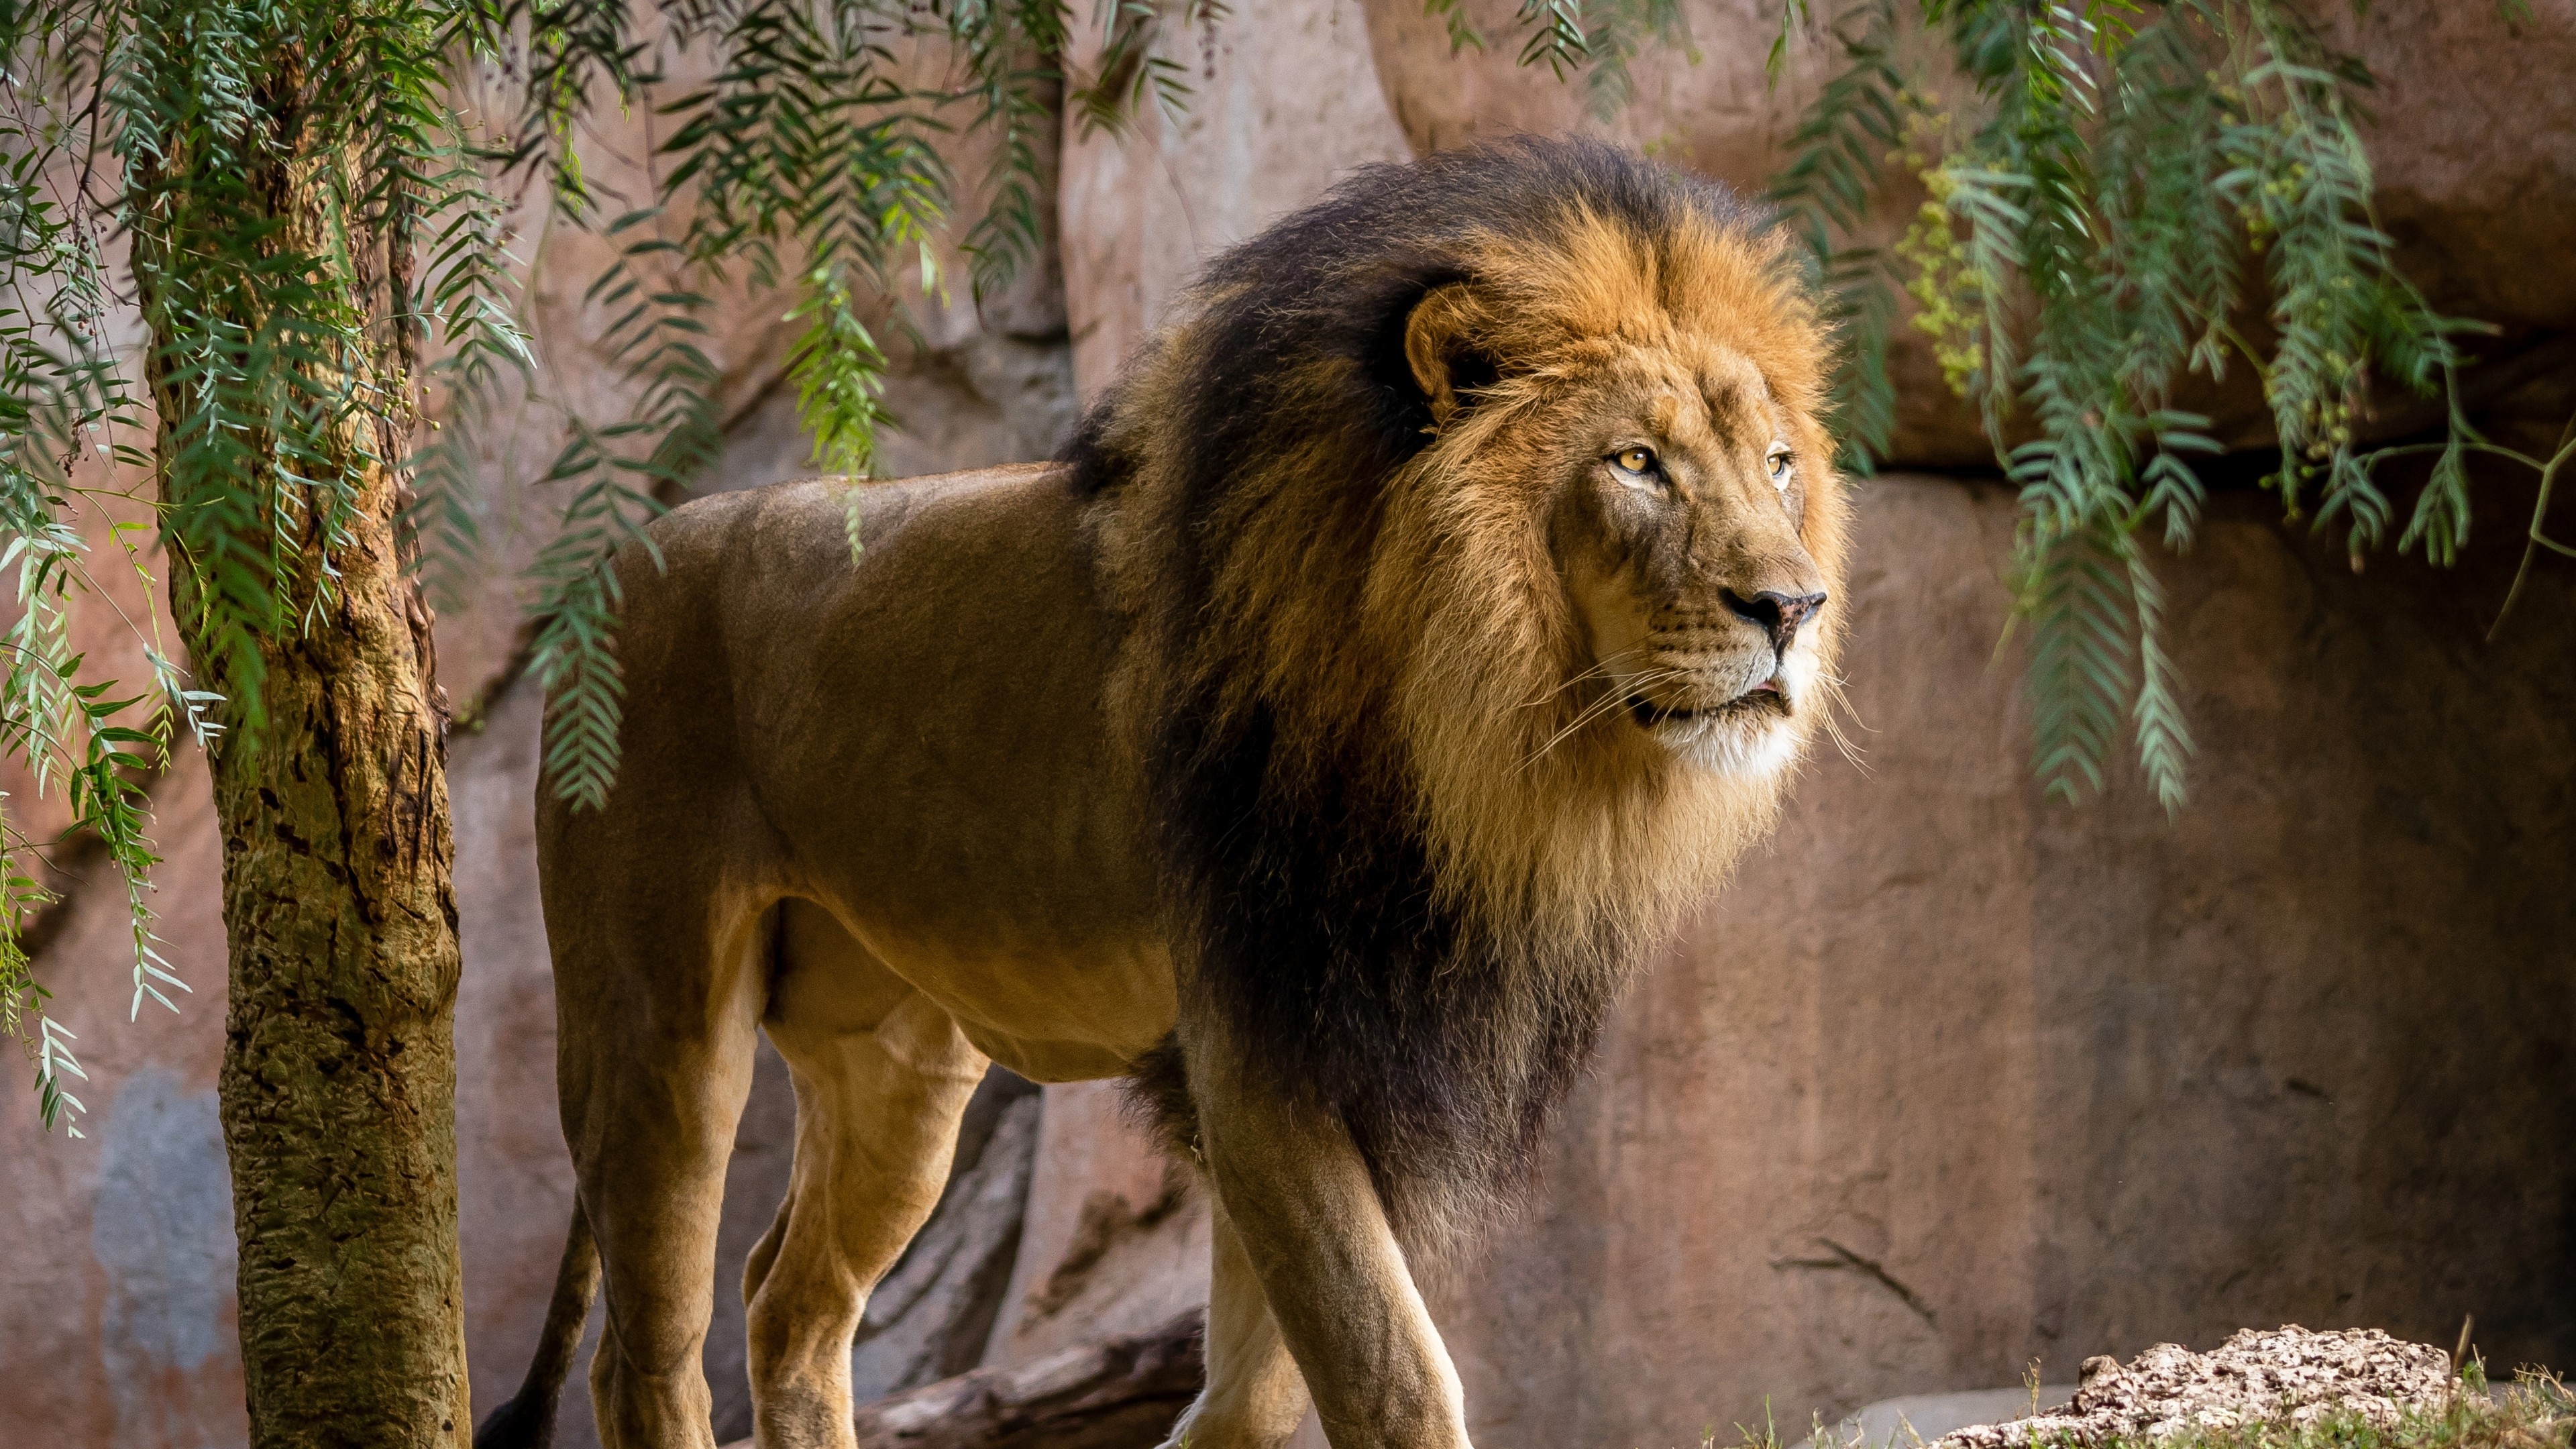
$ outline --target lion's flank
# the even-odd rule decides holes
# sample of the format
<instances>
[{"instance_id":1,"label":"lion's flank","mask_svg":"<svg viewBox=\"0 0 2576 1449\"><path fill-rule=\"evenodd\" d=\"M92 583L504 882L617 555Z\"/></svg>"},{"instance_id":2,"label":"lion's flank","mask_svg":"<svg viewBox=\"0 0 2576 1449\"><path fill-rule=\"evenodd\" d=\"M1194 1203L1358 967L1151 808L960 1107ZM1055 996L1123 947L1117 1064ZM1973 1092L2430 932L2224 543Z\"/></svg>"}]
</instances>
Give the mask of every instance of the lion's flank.
<instances>
[{"instance_id":1,"label":"lion's flank","mask_svg":"<svg viewBox=\"0 0 2576 1449\"><path fill-rule=\"evenodd\" d=\"M1187 991L1247 1059L1351 1127L1401 1233L1426 1245L1479 1216L1527 1171L1548 1115L1583 1067L1622 979L1770 816L1776 787L1675 770L1635 735L1585 725L1584 657L1514 455L1514 423L1603 347L1722 335L1802 420L1802 452L1830 457L1814 424L1824 351L1819 327L1751 210L1722 189L1595 142L1521 140L1358 172L1310 208L1222 256L1084 424L1068 455L1076 485L1098 501L1106 583L1134 630L1112 703L1143 759ZM1433 294L1458 311L1431 391L1407 349L1409 321ZM1822 505L1823 552L1838 557L1839 499ZM1187 1099L1157 1090L1168 1125Z\"/></svg>"}]
</instances>

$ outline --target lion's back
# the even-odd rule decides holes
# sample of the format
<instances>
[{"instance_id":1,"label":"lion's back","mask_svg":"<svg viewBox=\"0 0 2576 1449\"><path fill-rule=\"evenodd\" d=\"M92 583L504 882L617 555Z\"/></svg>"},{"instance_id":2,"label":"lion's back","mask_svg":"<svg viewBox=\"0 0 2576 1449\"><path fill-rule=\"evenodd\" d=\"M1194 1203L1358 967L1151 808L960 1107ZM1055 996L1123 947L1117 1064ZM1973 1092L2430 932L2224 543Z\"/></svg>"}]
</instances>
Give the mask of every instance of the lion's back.
<instances>
[{"instance_id":1,"label":"lion's back","mask_svg":"<svg viewBox=\"0 0 2576 1449\"><path fill-rule=\"evenodd\" d=\"M943 930L981 930L957 903L1016 897L1041 916L1063 915L1050 900L1110 896L1121 915L1142 912L1147 887L1131 781L1107 699L1121 627L1100 596L1085 508L1058 469L1024 466L857 485L860 546L854 555L845 527L852 486L832 479L784 484L696 501L654 526L664 565L626 561L627 768L696 776L684 789L699 795L715 779L762 828L868 886L854 914L883 910L943 918Z\"/></svg>"}]
</instances>

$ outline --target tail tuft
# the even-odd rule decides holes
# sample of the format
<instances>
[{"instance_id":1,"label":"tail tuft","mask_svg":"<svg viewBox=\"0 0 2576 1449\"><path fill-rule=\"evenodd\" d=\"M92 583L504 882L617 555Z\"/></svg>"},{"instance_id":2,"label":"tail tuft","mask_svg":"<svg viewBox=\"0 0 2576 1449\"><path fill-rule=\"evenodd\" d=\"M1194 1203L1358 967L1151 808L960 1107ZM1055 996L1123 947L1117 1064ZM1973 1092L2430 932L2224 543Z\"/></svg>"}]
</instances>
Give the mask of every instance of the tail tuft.
<instances>
[{"instance_id":1,"label":"tail tuft","mask_svg":"<svg viewBox=\"0 0 2576 1449\"><path fill-rule=\"evenodd\" d=\"M553 1441L560 1392L569 1374L599 1280L599 1259L586 1215L576 1203L540 1342L520 1390L485 1419L474 1434L473 1449L549 1449Z\"/></svg>"},{"instance_id":2,"label":"tail tuft","mask_svg":"<svg viewBox=\"0 0 2576 1449\"><path fill-rule=\"evenodd\" d=\"M542 1392L532 1399L529 1395L540 1386L531 1384L490 1414L477 1429L473 1441L474 1449L550 1449L554 1438L555 1414L560 1391Z\"/></svg>"}]
</instances>

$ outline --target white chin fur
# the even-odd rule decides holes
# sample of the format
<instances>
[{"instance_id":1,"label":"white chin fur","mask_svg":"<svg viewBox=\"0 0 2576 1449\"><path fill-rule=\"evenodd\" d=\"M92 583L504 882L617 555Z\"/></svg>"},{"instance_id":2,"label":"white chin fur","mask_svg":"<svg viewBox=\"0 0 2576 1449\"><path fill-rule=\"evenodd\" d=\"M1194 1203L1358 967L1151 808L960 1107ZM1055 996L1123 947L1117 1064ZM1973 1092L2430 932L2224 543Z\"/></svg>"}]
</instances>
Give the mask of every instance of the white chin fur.
<instances>
[{"instance_id":1,"label":"white chin fur","mask_svg":"<svg viewBox=\"0 0 2576 1449\"><path fill-rule=\"evenodd\" d=\"M1757 779L1775 774L1791 764L1797 750L1797 733L1786 720L1772 719L1748 728L1743 722L1697 721L1665 721L1651 728L1654 737L1684 763L1715 773Z\"/></svg>"}]
</instances>

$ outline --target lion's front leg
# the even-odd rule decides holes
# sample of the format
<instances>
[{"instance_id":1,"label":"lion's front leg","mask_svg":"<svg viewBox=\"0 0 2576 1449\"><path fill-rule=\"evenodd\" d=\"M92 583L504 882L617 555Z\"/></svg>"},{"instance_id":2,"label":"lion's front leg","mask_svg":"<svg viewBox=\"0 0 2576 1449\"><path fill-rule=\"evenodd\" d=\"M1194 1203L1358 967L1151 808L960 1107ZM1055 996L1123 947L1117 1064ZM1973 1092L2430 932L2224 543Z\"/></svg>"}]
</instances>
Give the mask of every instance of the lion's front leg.
<instances>
[{"instance_id":1,"label":"lion's front leg","mask_svg":"<svg viewBox=\"0 0 2576 1449\"><path fill-rule=\"evenodd\" d=\"M1213 1204L1211 1282L1205 1334L1207 1377L1205 1390L1173 1429L1162 1449L1278 1449L1290 1440L1311 1404L1309 1394L1270 1308L1264 1290L1220 1201Z\"/></svg>"},{"instance_id":2,"label":"lion's front leg","mask_svg":"<svg viewBox=\"0 0 2576 1449\"><path fill-rule=\"evenodd\" d=\"M1200 1150L1222 1217L1230 1225L1335 1449L1468 1449L1460 1381L1417 1289L1357 1146L1333 1114L1300 1109L1210 1040L1189 1050L1191 1094L1198 1116ZM1258 1352L1239 1355L1247 1382L1225 1382L1218 1338L1225 1305L1212 1303L1210 1409L1240 1394L1279 1410L1274 1360L1268 1389L1256 1379L1265 1367ZM1217 1271L1223 1274L1225 1247L1220 1241Z\"/></svg>"}]
</instances>

